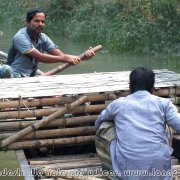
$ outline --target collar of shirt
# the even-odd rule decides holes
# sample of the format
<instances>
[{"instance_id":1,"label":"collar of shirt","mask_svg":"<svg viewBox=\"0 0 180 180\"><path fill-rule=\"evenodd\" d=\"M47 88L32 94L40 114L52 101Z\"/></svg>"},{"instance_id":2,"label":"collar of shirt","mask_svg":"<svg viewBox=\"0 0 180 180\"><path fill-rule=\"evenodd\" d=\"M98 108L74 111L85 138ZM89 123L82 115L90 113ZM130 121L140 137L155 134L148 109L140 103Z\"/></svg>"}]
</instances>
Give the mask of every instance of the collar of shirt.
<instances>
[{"instance_id":1,"label":"collar of shirt","mask_svg":"<svg viewBox=\"0 0 180 180\"><path fill-rule=\"evenodd\" d=\"M150 95L150 93L146 90L139 90L135 92L131 95L136 96L141 96Z\"/></svg>"}]
</instances>

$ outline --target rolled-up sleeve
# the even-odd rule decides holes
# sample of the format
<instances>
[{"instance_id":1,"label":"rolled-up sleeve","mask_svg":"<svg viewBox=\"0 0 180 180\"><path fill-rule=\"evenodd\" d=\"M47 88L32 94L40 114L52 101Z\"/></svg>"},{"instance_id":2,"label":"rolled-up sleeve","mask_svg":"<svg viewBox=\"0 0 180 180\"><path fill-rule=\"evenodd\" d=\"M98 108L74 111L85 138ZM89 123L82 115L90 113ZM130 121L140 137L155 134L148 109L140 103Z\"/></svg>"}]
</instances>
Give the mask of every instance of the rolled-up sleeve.
<instances>
[{"instance_id":1,"label":"rolled-up sleeve","mask_svg":"<svg viewBox=\"0 0 180 180\"><path fill-rule=\"evenodd\" d=\"M14 39L14 46L17 50L23 54L25 54L31 51L31 50L35 48L31 42L30 44L30 42L26 35L24 34L20 34L19 36L19 34L15 36Z\"/></svg>"}]
</instances>

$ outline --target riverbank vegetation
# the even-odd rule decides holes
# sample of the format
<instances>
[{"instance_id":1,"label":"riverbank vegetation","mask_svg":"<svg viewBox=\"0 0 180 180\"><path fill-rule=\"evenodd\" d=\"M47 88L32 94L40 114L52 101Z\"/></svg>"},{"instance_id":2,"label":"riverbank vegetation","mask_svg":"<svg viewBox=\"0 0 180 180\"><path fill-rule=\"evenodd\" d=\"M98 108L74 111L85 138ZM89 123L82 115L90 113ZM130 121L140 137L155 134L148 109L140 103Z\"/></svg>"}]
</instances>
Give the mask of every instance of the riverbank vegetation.
<instances>
[{"instance_id":1,"label":"riverbank vegetation","mask_svg":"<svg viewBox=\"0 0 180 180\"><path fill-rule=\"evenodd\" d=\"M53 31L60 32L72 39L76 41L87 41L94 45L101 44L106 47L106 50L124 53L156 54L171 54L176 53L180 45L180 0L160 0L156 1L150 0L95 0L54 0L52 1L48 0L44 1L40 0L11 0L11 3L1 0L0 0L1 10L2 12L0 16L12 17L13 21L18 22L19 17L24 20L23 16L27 9L34 7L40 7L44 9L48 12L48 25Z\"/></svg>"}]
</instances>

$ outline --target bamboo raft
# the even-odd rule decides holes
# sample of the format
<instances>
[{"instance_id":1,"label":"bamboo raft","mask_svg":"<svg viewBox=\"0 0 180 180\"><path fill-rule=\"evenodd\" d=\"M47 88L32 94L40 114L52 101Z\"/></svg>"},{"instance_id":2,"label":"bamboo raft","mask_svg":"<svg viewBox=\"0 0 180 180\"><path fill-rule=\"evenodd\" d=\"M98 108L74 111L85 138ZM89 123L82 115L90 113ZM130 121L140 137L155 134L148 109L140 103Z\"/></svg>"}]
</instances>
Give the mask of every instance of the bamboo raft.
<instances>
[{"instance_id":1,"label":"bamboo raft","mask_svg":"<svg viewBox=\"0 0 180 180\"><path fill-rule=\"evenodd\" d=\"M88 180L108 179L107 174L103 174L103 170L101 162L96 154L95 144L94 143L96 131L94 126L94 122L101 111L106 108L111 101L123 96L127 96L129 92L129 71L124 71L120 72L109 72L69 75L64 75L44 76L28 78L14 79L0 79L0 129L1 151L14 150L25 178L26 180L43 179L51 180L56 179L84 179L85 176ZM155 70L156 80L154 94L162 97L169 98L180 110L180 75L168 70ZM172 158L173 168L179 170L180 152L180 135L173 131L173 140L172 145L175 149ZM174 179L178 179L176 176Z\"/></svg>"}]
</instances>

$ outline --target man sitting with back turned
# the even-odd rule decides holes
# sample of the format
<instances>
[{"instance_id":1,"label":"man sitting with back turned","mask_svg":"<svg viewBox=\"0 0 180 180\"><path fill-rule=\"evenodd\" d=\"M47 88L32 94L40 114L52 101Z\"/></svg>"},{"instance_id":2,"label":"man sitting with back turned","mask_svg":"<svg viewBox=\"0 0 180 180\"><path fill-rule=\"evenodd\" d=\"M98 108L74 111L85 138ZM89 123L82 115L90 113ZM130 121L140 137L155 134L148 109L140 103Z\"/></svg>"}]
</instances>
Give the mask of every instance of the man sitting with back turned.
<instances>
[{"instance_id":1,"label":"man sitting with back turned","mask_svg":"<svg viewBox=\"0 0 180 180\"><path fill-rule=\"evenodd\" d=\"M96 128L98 129L96 137L96 144L97 152L102 160L105 156L104 152L106 151L107 157L109 154L111 162L109 163L115 173L117 173L115 179L132 180L168 180L172 179L171 172L171 155L173 150L168 143L169 138L166 129L166 124L173 128L175 131L180 132L180 114L178 113L176 108L169 99L159 97L152 94L155 80L155 75L152 70L143 67L139 67L130 72L130 92L131 94L126 97L122 97L110 103L106 109L101 113L95 123ZM102 162L108 168L107 160ZM108 148L108 144L110 144Z\"/></svg>"},{"instance_id":2,"label":"man sitting with back turned","mask_svg":"<svg viewBox=\"0 0 180 180\"><path fill-rule=\"evenodd\" d=\"M55 63L59 62L70 63L74 65L80 63L80 59L78 56L65 54L61 51L58 48L46 34L42 33L42 31L45 25L45 20L46 16L44 12L40 10L32 10L27 13L26 19L27 23L27 27L20 29L16 34L13 39L12 44L8 53L8 58L7 65L2 66L0 70L0 74L1 78L8 78L12 77L16 78L21 77L32 77L38 74L37 70L38 68L38 62L47 63ZM94 52L90 50L89 49L86 53L87 60L94 56ZM47 52L47 54L42 52Z\"/></svg>"}]
</instances>

